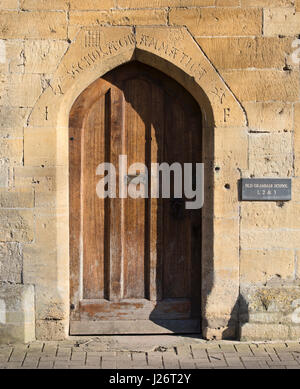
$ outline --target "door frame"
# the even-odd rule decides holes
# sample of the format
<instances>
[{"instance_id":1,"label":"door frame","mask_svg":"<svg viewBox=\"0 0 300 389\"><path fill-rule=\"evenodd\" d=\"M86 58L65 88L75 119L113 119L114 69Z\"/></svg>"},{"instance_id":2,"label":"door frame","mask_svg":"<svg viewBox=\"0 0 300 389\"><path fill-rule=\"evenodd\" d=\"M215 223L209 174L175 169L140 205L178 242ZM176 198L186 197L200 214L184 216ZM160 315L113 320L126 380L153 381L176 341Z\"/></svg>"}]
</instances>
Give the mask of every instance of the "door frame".
<instances>
[{"instance_id":1,"label":"door frame","mask_svg":"<svg viewBox=\"0 0 300 389\"><path fill-rule=\"evenodd\" d=\"M36 150L34 161L30 161L25 142L25 166L40 166L46 160L47 165L53 167L53 176L57 186L53 195L54 206L48 211L53 221L54 228L48 233L47 250L45 250L45 242L38 239L32 244L32 255L37 261L45 257L45 251L54 253L43 270L34 265L24 270L24 279L31 279L36 286L37 337L58 339L68 335L69 321L69 260L68 195L68 126L69 112L73 103L83 90L94 81L116 67L134 59L160 70L181 84L197 101L203 113L203 152L205 167L205 202L203 210L202 274L206 275L202 280L202 326L204 338L221 338L231 337L235 334L237 322L237 309L239 294L239 211L237 179L241 177L241 170L247 172L248 166L247 118L241 105L189 31L184 27L148 27L143 26L129 27L100 27L90 26L79 30L77 36L64 55L51 81L51 87L47 88L40 97L31 112L25 132L25 136L30 135L53 141L44 148ZM54 305L59 307L59 319L51 322L47 319L47 313ZM45 284L49 270L55 266L56 272ZM91 36L101 37L99 41L91 40ZM41 218L38 213L36 221L38 224Z\"/></svg>"}]
</instances>

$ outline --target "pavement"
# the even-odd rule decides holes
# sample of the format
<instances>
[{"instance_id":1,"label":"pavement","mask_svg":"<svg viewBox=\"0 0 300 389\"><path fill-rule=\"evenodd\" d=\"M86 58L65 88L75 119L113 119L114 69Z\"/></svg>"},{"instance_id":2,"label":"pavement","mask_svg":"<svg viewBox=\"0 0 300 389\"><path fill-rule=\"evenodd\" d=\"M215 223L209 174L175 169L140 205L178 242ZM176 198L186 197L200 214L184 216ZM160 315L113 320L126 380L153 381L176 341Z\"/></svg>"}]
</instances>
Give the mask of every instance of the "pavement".
<instances>
[{"instance_id":1,"label":"pavement","mask_svg":"<svg viewBox=\"0 0 300 389\"><path fill-rule=\"evenodd\" d=\"M249 342L227 341L206 341L195 336L160 335L150 336L117 336L71 337L63 341L37 341L26 344L14 344L0 345L0 369L6 369L300 369L300 341L294 342Z\"/></svg>"}]
</instances>

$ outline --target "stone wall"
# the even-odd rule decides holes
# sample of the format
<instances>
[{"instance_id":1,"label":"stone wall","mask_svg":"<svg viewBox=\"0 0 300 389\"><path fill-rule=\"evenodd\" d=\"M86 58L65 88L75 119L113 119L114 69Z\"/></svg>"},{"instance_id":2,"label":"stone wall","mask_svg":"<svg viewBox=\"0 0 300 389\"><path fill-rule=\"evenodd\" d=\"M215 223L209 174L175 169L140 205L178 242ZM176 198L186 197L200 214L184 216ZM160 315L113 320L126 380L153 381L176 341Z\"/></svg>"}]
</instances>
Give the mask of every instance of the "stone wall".
<instances>
[{"instance_id":1,"label":"stone wall","mask_svg":"<svg viewBox=\"0 0 300 389\"><path fill-rule=\"evenodd\" d=\"M299 65L293 62L291 55L296 49L291 43L300 35L300 0L6 0L0 0L0 258L0 290L31 285L35 287L35 304L36 336L40 339L62 339L68 334L68 270L58 259L59 255L68 258L67 247L57 244L60 228L68 225L67 194L67 166L57 158L57 148L67 151L67 143L61 140L59 128L53 127L49 119L49 126L32 125L33 111L41 97L52 88L54 94L61 93L54 88L53 80L55 73L74 45L82 27L137 26L186 27L222 80L236 98L246 116L248 124L247 130L240 130L233 126L215 131L214 162L215 167L214 220L217 226L214 230L215 241L228 243L214 248L215 257L210 260L222 261L222 271L211 275L214 280L235 272L239 278L239 297L234 295L234 329L239 321L240 336L244 339L287 338L300 338L300 321L297 310L300 306L300 223L299 219L300 199L300 108ZM293 179L293 197L290 203L239 203L236 186L237 180L243 177L289 177ZM207 337L225 337L228 324L211 324L212 330L206 333ZM231 283L224 282L223 287L206 299L213 305L215 295L230 293ZM40 114L47 120L54 108L50 101ZM226 238L228 228L236 233L234 240ZM23 319L19 316L20 326Z\"/></svg>"}]
</instances>

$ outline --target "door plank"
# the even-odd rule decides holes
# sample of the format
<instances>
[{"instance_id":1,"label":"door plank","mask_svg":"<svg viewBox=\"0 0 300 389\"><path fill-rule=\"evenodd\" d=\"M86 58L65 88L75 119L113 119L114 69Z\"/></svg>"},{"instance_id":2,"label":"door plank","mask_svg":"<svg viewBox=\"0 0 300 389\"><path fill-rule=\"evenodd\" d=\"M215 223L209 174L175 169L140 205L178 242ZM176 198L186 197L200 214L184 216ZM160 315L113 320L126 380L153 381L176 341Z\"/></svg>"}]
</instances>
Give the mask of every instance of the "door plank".
<instances>
[{"instance_id":1,"label":"door plank","mask_svg":"<svg viewBox=\"0 0 300 389\"><path fill-rule=\"evenodd\" d=\"M110 256L109 269L109 300L112 301L120 299L122 291L122 271L124 235L124 223L122 213L123 199L113 198L109 200L110 206L109 210L110 216L109 220L110 238L110 245L109 252ZM111 130L110 157L109 161L116 167L116 175L117 183L121 178L119 175L119 155L123 155L124 125L124 96L120 89L116 87L111 87Z\"/></svg>"},{"instance_id":2,"label":"door plank","mask_svg":"<svg viewBox=\"0 0 300 389\"><path fill-rule=\"evenodd\" d=\"M99 198L95 194L98 178L96 175L96 169L99 164L104 162L105 152L105 142L107 135L107 131L105 124L105 104L106 100L105 95L102 95L91 108L84 123L83 135L82 182L82 222L83 248L83 298L104 298L104 265L105 243L105 229L103 228L105 224L105 200Z\"/></svg>"}]
</instances>

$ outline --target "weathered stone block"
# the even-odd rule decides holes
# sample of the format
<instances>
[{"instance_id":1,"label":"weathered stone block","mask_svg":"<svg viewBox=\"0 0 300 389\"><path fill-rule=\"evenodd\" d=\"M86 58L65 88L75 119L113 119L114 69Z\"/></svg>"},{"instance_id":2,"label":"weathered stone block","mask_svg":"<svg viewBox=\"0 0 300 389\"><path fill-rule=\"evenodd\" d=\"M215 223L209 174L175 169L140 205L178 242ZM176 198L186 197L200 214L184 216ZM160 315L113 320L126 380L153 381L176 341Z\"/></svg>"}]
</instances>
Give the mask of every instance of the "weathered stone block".
<instances>
[{"instance_id":1,"label":"weathered stone block","mask_svg":"<svg viewBox=\"0 0 300 389\"><path fill-rule=\"evenodd\" d=\"M279 34L289 36L293 36L299 34L300 26L300 20L299 15L295 12L294 8L285 8L280 7L276 8L266 9L264 12L264 36L278 36Z\"/></svg>"},{"instance_id":2,"label":"weathered stone block","mask_svg":"<svg viewBox=\"0 0 300 389\"><path fill-rule=\"evenodd\" d=\"M166 10L162 9L158 10L138 10L102 11L98 12L94 11L70 11L70 25L88 26L89 25L105 25L109 24L114 25L151 25L155 24L160 25L165 25L167 21L167 15Z\"/></svg>"},{"instance_id":3,"label":"weathered stone block","mask_svg":"<svg viewBox=\"0 0 300 389\"><path fill-rule=\"evenodd\" d=\"M17 188L17 190L13 189L1 189L0 192L0 208L33 208L34 206L34 191L30 188L25 188Z\"/></svg>"},{"instance_id":4,"label":"weathered stone block","mask_svg":"<svg viewBox=\"0 0 300 389\"><path fill-rule=\"evenodd\" d=\"M285 61L288 55L290 55L294 49L292 47L292 38L254 37L237 38L233 37L220 38L216 37L212 38L206 38L202 37L197 39L198 43L215 66L219 69L239 69L252 68L254 67L258 69L271 68L278 68L282 69L285 65ZM227 54L231 52L231 56Z\"/></svg>"},{"instance_id":5,"label":"weathered stone block","mask_svg":"<svg viewBox=\"0 0 300 389\"><path fill-rule=\"evenodd\" d=\"M22 252L20 244L12 242L13 243L0 243L0 282L22 283L23 259Z\"/></svg>"},{"instance_id":6,"label":"weathered stone block","mask_svg":"<svg viewBox=\"0 0 300 389\"><path fill-rule=\"evenodd\" d=\"M216 0L215 5L215 6L222 7L236 7L240 6L240 0Z\"/></svg>"},{"instance_id":7,"label":"weathered stone block","mask_svg":"<svg viewBox=\"0 0 300 389\"><path fill-rule=\"evenodd\" d=\"M19 6L19 0L0 0L0 9L3 10L17 10Z\"/></svg>"},{"instance_id":8,"label":"weathered stone block","mask_svg":"<svg viewBox=\"0 0 300 389\"><path fill-rule=\"evenodd\" d=\"M39 75L23 74L13 74L8 77L5 88L5 93L3 97L3 101L8 105L16 107L32 107L35 103L42 92L41 79Z\"/></svg>"},{"instance_id":9,"label":"weathered stone block","mask_svg":"<svg viewBox=\"0 0 300 389\"><path fill-rule=\"evenodd\" d=\"M24 73L24 64L25 60L24 53L24 45L23 41L5 40L0 40L0 43L5 50L4 55L2 52L2 59L0 62L0 69L2 74L7 73Z\"/></svg>"},{"instance_id":10,"label":"weathered stone block","mask_svg":"<svg viewBox=\"0 0 300 389\"><path fill-rule=\"evenodd\" d=\"M288 177L293 175L293 158L292 135L290 132L284 133L260 134L252 134L249 138L249 170L251 174L257 177L261 176L280 177Z\"/></svg>"},{"instance_id":11,"label":"weathered stone block","mask_svg":"<svg viewBox=\"0 0 300 389\"><path fill-rule=\"evenodd\" d=\"M245 341L253 340L257 341L261 340L265 341L270 340L284 340L288 339L289 335L289 328L287 325L273 324L249 323L245 323L240 328L240 340Z\"/></svg>"},{"instance_id":12,"label":"weathered stone block","mask_svg":"<svg viewBox=\"0 0 300 389\"><path fill-rule=\"evenodd\" d=\"M273 132L278 131L282 132L287 131L293 131L293 105L283 102L246 102L243 104L247 114L250 130L253 132Z\"/></svg>"},{"instance_id":13,"label":"weathered stone block","mask_svg":"<svg viewBox=\"0 0 300 389\"><path fill-rule=\"evenodd\" d=\"M1 222L0 227L0 241L5 242L31 242L34 237L34 223L33 214L31 210L26 210L0 209L0 218Z\"/></svg>"},{"instance_id":14,"label":"weathered stone block","mask_svg":"<svg viewBox=\"0 0 300 389\"><path fill-rule=\"evenodd\" d=\"M265 7L269 8L284 7L293 7L294 5L294 0L241 0L241 6L244 7Z\"/></svg>"},{"instance_id":15,"label":"weathered stone block","mask_svg":"<svg viewBox=\"0 0 300 389\"><path fill-rule=\"evenodd\" d=\"M262 11L258 9L251 9L243 10L238 8L234 9L226 8L222 9L218 8L206 8L200 9L196 8L188 9L176 8L170 10L170 23L173 25L186 25L192 34L196 36L236 36L261 35L262 23Z\"/></svg>"},{"instance_id":16,"label":"weathered stone block","mask_svg":"<svg viewBox=\"0 0 300 389\"><path fill-rule=\"evenodd\" d=\"M67 321L55 320L37 320L36 323L36 339L39 340L55 340L55 341L59 340L63 340L66 338L67 334L67 329L69 324Z\"/></svg>"},{"instance_id":17,"label":"weathered stone block","mask_svg":"<svg viewBox=\"0 0 300 389\"><path fill-rule=\"evenodd\" d=\"M118 8L148 8L171 7L190 7L199 6L203 7L208 6L213 6L215 2L214 0L153 0L150 2L147 0L116 0L116 4Z\"/></svg>"},{"instance_id":18,"label":"weathered stone block","mask_svg":"<svg viewBox=\"0 0 300 389\"><path fill-rule=\"evenodd\" d=\"M294 149L295 155L295 175L298 176L300 175L300 103L298 103L294 105L294 121L295 125L294 130L294 145L295 151Z\"/></svg>"},{"instance_id":19,"label":"weathered stone block","mask_svg":"<svg viewBox=\"0 0 300 389\"><path fill-rule=\"evenodd\" d=\"M236 70L234 71L222 71L222 75L235 95L241 101L268 101L272 100L276 101L293 102L298 100L299 82L299 71L287 71L265 70Z\"/></svg>"},{"instance_id":20,"label":"weathered stone block","mask_svg":"<svg viewBox=\"0 0 300 389\"><path fill-rule=\"evenodd\" d=\"M4 128L0 126L0 138L23 138L23 128L19 127L13 128L15 127L8 128Z\"/></svg>"},{"instance_id":21,"label":"weathered stone block","mask_svg":"<svg viewBox=\"0 0 300 389\"><path fill-rule=\"evenodd\" d=\"M66 0L50 0L52 1L44 0L21 0L20 3L20 8L23 10L56 10L54 11L60 10L64 10L68 9L68 1Z\"/></svg>"},{"instance_id":22,"label":"weathered stone block","mask_svg":"<svg viewBox=\"0 0 300 389\"><path fill-rule=\"evenodd\" d=\"M260 228L273 229L288 228L300 229L300 221L298 220L297 213L300 212L300 203L286 202L282 205L278 206L278 204L274 202L245 202L241 204L241 227L244 229L253 229Z\"/></svg>"},{"instance_id":23,"label":"weathered stone block","mask_svg":"<svg viewBox=\"0 0 300 389\"><path fill-rule=\"evenodd\" d=\"M300 12L300 0L295 0L295 4L296 12Z\"/></svg>"},{"instance_id":24,"label":"weathered stone block","mask_svg":"<svg viewBox=\"0 0 300 389\"><path fill-rule=\"evenodd\" d=\"M71 0L69 1L70 5L70 9L73 10L107 10L115 7L115 0ZM135 6L135 8L139 8L141 7Z\"/></svg>"},{"instance_id":25,"label":"weathered stone block","mask_svg":"<svg viewBox=\"0 0 300 389\"><path fill-rule=\"evenodd\" d=\"M27 119L30 112L30 108L20 107L16 107L0 106L0 128L4 130L5 131L7 131L7 128L11 128L24 127L26 124Z\"/></svg>"},{"instance_id":26,"label":"weathered stone block","mask_svg":"<svg viewBox=\"0 0 300 389\"><path fill-rule=\"evenodd\" d=\"M291 249L300 248L300 230L290 229L262 229L258 228L254 229L246 230L242 228L241 231L241 246L245 249L280 249L282 248L287 249Z\"/></svg>"},{"instance_id":27,"label":"weathered stone block","mask_svg":"<svg viewBox=\"0 0 300 389\"><path fill-rule=\"evenodd\" d=\"M24 166L56 166L56 133L55 129L51 128L26 128L24 131Z\"/></svg>"},{"instance_id":28,"label":"weathered stone block","mask_svg":"<svg viewBox=\"0 0 300 389\"><path fill-rule=\"evenodd\" d=\"M0 139L0 159L6 160L6 162L8 162L10 166L17 166L22 164L23 162L23 140L21 139Z\"/></svg>"},{"instance_id":29,"label":"weathered stone block","mask_svg":"<svg viewBox=\"0 0 300 389\"><path fill-rule=\"evenodd\" d=\"M0 160L0 188L6 188L8 187L9 177L9 168L8 164L4 159Z\"/></svg>"},{"instance_id":30,"label":"weathered stone block","mask_svg":"<svg viewBox=\"0 0 300 389\"><path fill-rule=\"evenodd\" d=\"M0 343L10 343L17 342L26 343L35 340L35 332L34 289L33 285L20 285L1 283L0 286Z\"/></svg>"},{"instance_id":31,"label":"weathered stone block","mask_svg":"<svg viewBox=\"0 0 300 389\"><path fill-rule=\"evenodd\" d=\"M68 47L68 43L64 41L37 40L30 41L26 40L25 43L25 55L26 59L25 70L26 73L43 73L50 74L54 72L58 65L62 57L66 51Z\"/></svg>"},{"instance_id":32,"label":"weathered stone block","mask_svg":"<svg viewBox=\"0 0 300 389\"><path fill-rule=\"evenodd\" d=\"M65 12L50 12L44 11L34 12L18 12L0 11L0 23L1 27L0 34L0 38L7 39L43 39L66 39L67 31L67 22Z\"/></svg>"},{"instance_id":33,"label":"weathered stone block","mask_svg":"<svg viewBox=\"0 0 300 389\"><path fill-rule=\"evenodd\" d=\"M274 278L286 279L294 277L294 251L290 250L243 250L242 248L240 255L240 279L241 283L257 283L262 282L264 283Z\"/></svg>"}]
</instances>

